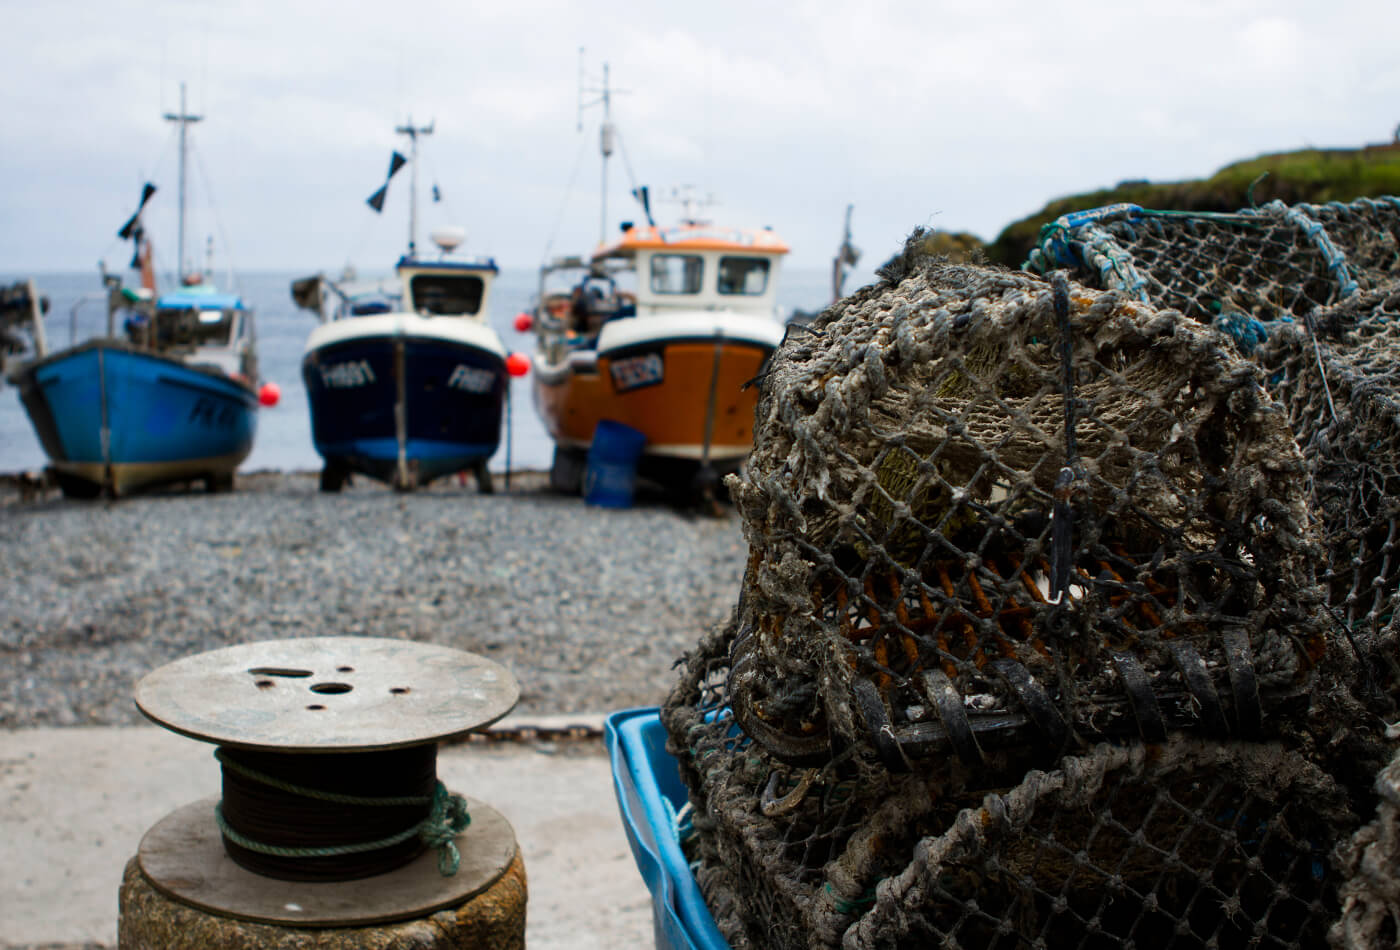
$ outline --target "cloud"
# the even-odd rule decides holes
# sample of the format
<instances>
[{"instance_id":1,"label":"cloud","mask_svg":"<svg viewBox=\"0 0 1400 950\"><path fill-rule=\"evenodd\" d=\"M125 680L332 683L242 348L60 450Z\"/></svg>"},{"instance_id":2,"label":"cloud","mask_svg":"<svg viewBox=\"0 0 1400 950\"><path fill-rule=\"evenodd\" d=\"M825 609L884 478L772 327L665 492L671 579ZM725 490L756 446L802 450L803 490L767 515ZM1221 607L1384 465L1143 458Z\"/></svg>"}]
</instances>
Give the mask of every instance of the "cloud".
<instances>
[{"instance_id":1,"label":"cloud","mask_svg":"<svg viewBox=\"0 0 1400 950\"><path fill-rule=\"evenodd\" d=\"M192 132L240 264L261 268L337 266L352 254L365 266L396 257L406 241L406 188L397 180L382 218L364 208L406 118L436 121L420 170L442 186L476 250L491 248L507 266L533 266L552 239L555 252L581 250L598 237L597 106L585 111L586 132L576 132L580 46L587 85L596 89L604 61L618 90L613 107L626 152L611 163L610 218L635 217L627 169L659 192L688 183L721 200L711 211L742 224L770 224L790 240L797 266L824 266L836 244L846 203L854 203L858 242L873 256L892 251L916 223L990 236L1055 196L1134 178L1179 179L1208 174L1229 161L1304 144L1359 144L1386 139L1399 121L1400 75L1389 40L1400 30L1400 3L1186 0L1171 5L1075 0L1063 4L908 2L770 4L716 0L700 10L624 0L606 5L535 0L482 6L406 0L388 6L295 0L191 3L184 0L70 1L7 10L12 42L0 104L7 126L0 170L12 187L0 194L0 256L10 268L90 267L146 176L161 176L161 215L174 194L171 129L160 117L177 106L179 81L188 80L191 107L207 116Z\"/></svg>"}]
</instances>

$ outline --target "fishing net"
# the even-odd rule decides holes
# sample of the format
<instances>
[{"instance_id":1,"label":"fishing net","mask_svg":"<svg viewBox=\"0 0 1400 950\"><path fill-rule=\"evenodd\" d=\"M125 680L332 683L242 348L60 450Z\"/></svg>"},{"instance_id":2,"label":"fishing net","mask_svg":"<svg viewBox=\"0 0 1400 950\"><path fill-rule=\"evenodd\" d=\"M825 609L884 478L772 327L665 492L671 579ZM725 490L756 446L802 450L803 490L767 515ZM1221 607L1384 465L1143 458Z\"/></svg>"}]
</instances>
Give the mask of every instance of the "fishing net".
<instances>
[{"instance_id":1,"label":"fishing net","mask_svg":"<svg viewBox=\"0 0 1400 950\"><path fill-rule=\"evenodd\" d=\"M1064 266L1095 287L1117 289L1154 306L1175 308L1196 321L1216 327L1267 368L1265 379L1272 396L1285 406L1308 469L1308 503L1321 525L1327 555L1324 577L1329 607L1354 636L1366 640L1377 662L1387 667L1394 652L1391 622L1397 585L1396 499L1400 492L1400 423L1395 318L1400 315L1400 198L1387 197L1344 203L1287 206L1278 202L1232 214L1159 212L1121 204L1064 216L1045 228L1026 268L1037 272Z\"/></svg>"},{"instance_id":2,"label":"fishing net","mask_svg":"<svg viewBox=\"0 0 1400 950\"><path fill-rule=\"evenodd\" d=\"M1321 525L1327 544L1324 578L1330 612L1372 659L1366 672L1379 680L1377 695L1391 696L1395 675L1397 584L1400 580L1400 322L1400 285L1399 281L1387 290L1361 291L1340 304L1311 313L1306 322L1277 327L1259 353L1277 399L1284 405L1309 468L1309 503Z\"/></svg>"},{"instance_id":3,"label":"fishing net","mask_svg":"<svg viewBox=\"0 0 1400 950\"><path fill-rule=\"evenodd\" d=\"M1361 291L1379 289L1400 279L1400 198L1386 197L1320 205L1273 203L1231 214L1148 210L1127 203L1065 215L1042 229L1039 247L1032 251L1025 269L1042 273L1067 268L1091 286L1121 290L1135 299L1178 310L1190 319L1224 328L1248 351L1278 322L1301 318L1316 308L1333 305Z\"/></svg>"},{"instance_id":4,"label":"fishing net","mask_svg":"<svg viewBox=\"0 0 1400 950\"><path fill-rule=\"evenodd\" d=\"M1339 890L1343 904L1340 918L1328 933L1334 945L1350 948L1364 948L1400 945L1400 753L1377 776L1374 789L1380 797L1376 818L1338 848L1336 860L1345 882ZM1400 738L1393 727L1388 733L1391 738Z\"/></svg>"},{"instance_id":5,"label":"fishing net","mask_svg":"<svg viewBox=\"0 0 1400 950\"><path fill-rule=\"evenodd\" d=\"M724 933L734 946L1084 947L1317 946L1338 912L1337 877L1327 853L1374 809L1369 780L1390 755L1373 719L1352 696L1356 652L1335 642L1313 568L1322 559L1305 503L1307 470L1285 413L1261 387L1262 369L1183 313L1064 281L916 259L911 252L884 269L885 282L838 303L776 353L763 381L748 475L731 483L751 558L731 624L702 641L662 713L695 807L691 849L697 876Z\"/></svg>"},{"instance_id":6,"label":"fishing net","mask_svg":"<svg viewBox=\"0 0 1400 950\"><path fill-rule=\"evenodd\" d=\"M709 907L731 948L884 947L1010 948L1319 947L1339 910L1328 853L1337 836L1359 825L1343 791L1324 771L1276 743L1208 742L1176 734L1163 745L1099 743L1042 769L971 772L955 759L932 760L918 771L874 778L845 756L815 768L789 767L742 733L730 718L726 682L731 627L690 658L686 680L664 712L695 808L683 842Z\"/></svg>"}]
</instances>

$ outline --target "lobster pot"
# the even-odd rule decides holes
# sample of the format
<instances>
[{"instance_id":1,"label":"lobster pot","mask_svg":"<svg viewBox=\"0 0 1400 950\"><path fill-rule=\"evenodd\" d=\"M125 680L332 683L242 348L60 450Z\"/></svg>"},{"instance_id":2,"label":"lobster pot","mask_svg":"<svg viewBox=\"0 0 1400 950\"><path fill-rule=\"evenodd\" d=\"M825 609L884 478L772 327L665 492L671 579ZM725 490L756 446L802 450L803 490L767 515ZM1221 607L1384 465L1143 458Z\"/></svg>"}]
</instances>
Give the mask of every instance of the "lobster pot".
<instances>
[{"instance_id":1,"label":"lobster pot","mask_svg":"<svg viewBox=\"0 0 1400 950\"><path fill-rule=\"evenodd\" d=\"M1320 523L1327 551L1325 578L1328 604L1358 644L1372 653L1394 656L1397 586L1400 582L1400 322L1400 285L1399 281L1387 289L1358 293L1343 303L1314 313L1310 323L1278 326L1260 355L1277 398L1286 410L1309 469L1310 503ZM1373 672L1390 680L1388 662L1368 664Z\"/></svg>"},{"instance_id":2,"label":"lobster pot","mask_svg":"<svg viewBox=\"0 0 1400 950\"><path fill-rule=\"evenodd\" d=\"M1165 931L1183 946L1228 945L1221 913L1245 934L1302 946L1329 915L1335 881L1310 860L1356 826L1354 793L1388 757L1374 730L1345 728L1361 714L1350 690L1356 657L1333 644L1313 570L1322 557L1305 503L1306 470L1285 414L1265 392L1259 368L1199 323L1118 294L1006 271L906 260L901 273L838 304L777 351L764 380L747 477L730 481L751 554L732 625L697 654L662 714L697 806L694 843L712 910L731 934L787 933L775 945L852 946L1058 946L1070 934L1113 934L1147 947ZM1206 847L1233 824L1279 819L1294 852ZM1259 896L1282 883L1297 898L1286 912ZM1268 761L1307 770L1297 781L1278 781Z\"/></svg>"},{"instance_id":3,"label":"lobster pot","mask_svg":"<svg viewBox=\"0 0 1400 950\"><path fill-rule=\"evenodd\" d=\"M1280 201L1233 213L1158 211L1122 204L1072 213L1046 226L1025 267L1038 273L1066 267L1085 283L1103 289L1117 289L1154 306L1175 308L1198 323L1217 325L1236 338L1248 352L1280 321L1300 319L1316 308L1332 305L1358 292L1377 289L1400 279L1400 198L1386 197L1344 203L1286 205Z\"/></svg>"},{"instance_id":4,"label":"lobster pot","mask_svg":"<svg viewBox=\"0 0 1400 950\"><path fill-rule=\"evenodd\" d=\"M1089 285L1118 290L1156 306L1176 308L1196 322L1215 326L1266 367L1265 386L1286 409L1308 469L1307 502L1319 521L1328 556L1323 576L1328 606L1358 638L1374 641L1391 620L1396 589L1395 526L1396 363L1392 356L1400 272L1400 198L1386 197L1320 205L1272 203L1232 214L1152 211L1125 204L1067 214L1046 228L1026 267L1037 272L1064 266Z\"/></svg>"},{"instance_id":5,"label":"lobster pot","mask_svg":"<svg viewBox=\"0 0 1400 950\"><path fill-rule=\"evenodd\" d=\"M1400 867L1400 753L1376 775L1375 789L1380 798L1374 819L1337 848L1335 859L1346 882L1341 886L1342 913L1329 933L1333 946L1360 949L1400 945L1400 890L1396 886L1396 869Z\"/></svg>"},{"instance_id":6,"label":"lobster pot","mask_svg":"<svg viewBox=\"0 0 1400 950\"><path fill-rule=\"evenodd\" d=\"M683 842L717 926L733 948L881 947L886 948L1077 948L1320 947L1341 913L1329 851L1338 838L1360 831L1346 794L1317 766L1276 743L1213 742L1178 736L1161 745L1100 743L1044 769L973 775L952 759L873 784L860 770L834 763L820 769L787 766L736 729L727 711L726 651L734 628L701 645L665 714L697 817ZM1385 907L1379 881L1362 898Z\"/></svg>"}]
</instances>

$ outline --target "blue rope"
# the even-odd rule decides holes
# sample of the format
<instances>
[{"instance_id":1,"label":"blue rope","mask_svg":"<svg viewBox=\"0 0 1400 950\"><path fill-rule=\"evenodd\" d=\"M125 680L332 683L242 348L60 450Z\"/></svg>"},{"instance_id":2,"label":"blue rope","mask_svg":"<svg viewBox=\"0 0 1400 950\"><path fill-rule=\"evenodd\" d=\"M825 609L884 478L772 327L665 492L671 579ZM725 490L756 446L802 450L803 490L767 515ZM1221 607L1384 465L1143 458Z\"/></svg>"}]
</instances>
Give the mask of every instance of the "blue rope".
<instances>
[{"instance_id":1,"label":"blue rope","mask_svg":"<svg viewBox=\"0 0 1400 950\"><path fill-rule=\"evenodd\" d=\"M1277 212L1281 211L1284 219L1298 228L1311 240L1321 254L1337 288L1339 299L1345 299L1359 292L1360 287L1350 274L1344 253L1337 249L1326 232L1324 225L1307 214L1302 206L1290 208L1279 201L1269 202L1264 208Z\"/></svg>"},{"instance_id":2,"label":"blue rope","mask_svg":"<svg viewBox=\"0 0 1400 950\"><path fill-rule=\"evenodd\" d=\"M1131 255L1122 248L1108 231L1096 224L1090 224L1083 227L1083 239L1074 245L1086 265L1095 269L1106 288L1118 289L1144 302L1150 302L1147 292L1148 280L1136 270Z\"/></svg>"},{"instance_id":3,"label":"blue rope","mask_svg":"<svg viewBox=\"0 0 1400 950\"><path fill-rule=\"evenodd\" d=\"M1288 206L1278 199L1258 208L1233 213L1149 210L1126 202L1065 214L1044 226L1022 269L1044 274L1056 269L1084 267L1097 272L1105 287L1118 289L1149 303L1147 279L1135 268L1131 254L1120 245L1103 225L1112 222L1121 222L1131 242L1136 239L1135 223L1167 218L1185 218L1258 227L1282 220L1302 232L1320 254L1335 287L1337 299L1346 299L1361 291L1358 282L1353 278L1345 255L1331 239L1324 224L1308 214L1314 207L1307 205ZM1251 352L1260 340L1258 321L1241 314L1223 314L1217 324L1240 343L1245 352ZM1383 195L1380 199L1361 198L1356 203L1372 210L1385 204L1400 212L1400 197ZM1352 213L1352 207L1334 200L1327 205L1339 214Z\"/></svg>"},{"instance_id":4,"label":"blue rope","mask_svg":"<svg viewBox=\"0 0 1400 950\"><path fill-rule=\"evenodd\" d=\"M1077 242L1073 233L1079 229L1111 220L1135 220L1141 217L1145 211L1139 206L1127 202L1110 205L1066 214L1043 226L1038 237L1038 246L1033 249L1025 267L1043 274L1055 269L1076 268L1082 261L1074 246Z\"/></svg>"},{"instance_id":5,"label":"blue rope","mask_svg":"<svg viewBox=\"0 0 1400 950\"><path fill-rule=\"evenodd\" d=\"M1268 330L1262 322L1250 315L1239 311L1226 311L1215 317L1214 325L1233 339L1238 350L1245 355L1251 355L1257 347L1268 340Z\"/></svg>"}]
</instances>

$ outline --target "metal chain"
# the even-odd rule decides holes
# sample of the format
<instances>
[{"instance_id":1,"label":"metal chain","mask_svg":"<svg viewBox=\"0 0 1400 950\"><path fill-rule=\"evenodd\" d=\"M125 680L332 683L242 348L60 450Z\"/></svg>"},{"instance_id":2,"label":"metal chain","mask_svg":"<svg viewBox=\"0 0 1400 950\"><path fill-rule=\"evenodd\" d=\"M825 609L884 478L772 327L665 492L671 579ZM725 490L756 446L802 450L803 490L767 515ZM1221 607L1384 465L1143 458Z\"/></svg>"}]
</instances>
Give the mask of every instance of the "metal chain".
<instances>
[{"instance_id":1,"label":"metal chain","mask_svg":"<svg viewBox=\"0 0 1400 950\"><path fill-rule=\"evenodd\" d=\"M596 726L585 724L575 724L555 727L528 725L492 728L482 732L474 732L450 741L475 744L528 744L536 742L575 741L588 741L602 739L603 731Z\"/></svg>"}]
</instances>

